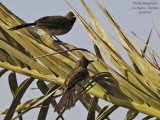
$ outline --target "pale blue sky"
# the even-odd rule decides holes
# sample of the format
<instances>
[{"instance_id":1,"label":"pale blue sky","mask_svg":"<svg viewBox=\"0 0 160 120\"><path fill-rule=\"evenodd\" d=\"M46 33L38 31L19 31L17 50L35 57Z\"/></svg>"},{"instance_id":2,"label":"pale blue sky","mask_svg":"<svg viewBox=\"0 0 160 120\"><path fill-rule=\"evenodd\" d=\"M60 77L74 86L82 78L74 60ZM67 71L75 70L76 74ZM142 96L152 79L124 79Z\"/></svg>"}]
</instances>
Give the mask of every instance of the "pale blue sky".
<instances>
[{"instance_id":1,"label":"pale blue sky","mask_svg":"<svg viewBox=\"0 0 160 120\"><path fill-rule=\"evenodd\" d=\"M151 16L159 28L160 26L160 8L157 10L152 10L152 14L146 15L148 14L142 15L138 14L138 10L132 10L134 0L104 0L109 11L112 16L116 21L119 26L123 28L140 47L143 48L143 44L142 44L132 35L130 31L132 30L144 40L146 41L150 31L153 27L151 20ZM63 0L24 0L1 0L2 3L9 9L18 16L27 22L32 22L39 18L44 16L59 15L64 15L70 11L68 7ZM77 20L72 30L67 34L59 37L62 41L67 42L74 45L78 47L86 48L93 51L92 42L87 34L78 21ZM96 15L106 31L118 39L116 34L111 25L99 9L92 0L85 0ZM83 108L81 104L77 104L76 107L69 110L65 112L64 116L69 120L86 120L87 111ZM1 78L1 83L0 88L6 91L0 90L0 95L5 95L1 99L0 106L0 110L4 109L8 107L11 100L11 95L8 95L9 92L8 85L7 75ZM84 8L79 0L68 0L69 3L74 6L74 7L83 17L88 18ZM111 117L112 120L123 120L125 116L126 110L124 109L118 109ZM159 40L156 34L154 29L150 44L158 53L159 49ZM36 96L40 96L42 94L38 90L32 91L28 90L27 94L23 98L23 100L27 100ZM35 109L25 115L25 120L36 120L39 110ZM47 120L53 120L58 115L53 112L52 107L47 117ZM117 49L119 49L122 51L120 52L127 60L126 54L119 45L114 42ZM101 106L107 105L108 103L101 101ZM36 87L35 81L31 87ZM19 78L19 82L22 82L24 79ZM138 120L143 117L141 115L140 117L134 120ZM158 0L151 0L158 2L158 6L160 7ZM142 0L146 2L150 0ZM0 119L4 117L0 116Z\"/></svg>"}]
</instances>

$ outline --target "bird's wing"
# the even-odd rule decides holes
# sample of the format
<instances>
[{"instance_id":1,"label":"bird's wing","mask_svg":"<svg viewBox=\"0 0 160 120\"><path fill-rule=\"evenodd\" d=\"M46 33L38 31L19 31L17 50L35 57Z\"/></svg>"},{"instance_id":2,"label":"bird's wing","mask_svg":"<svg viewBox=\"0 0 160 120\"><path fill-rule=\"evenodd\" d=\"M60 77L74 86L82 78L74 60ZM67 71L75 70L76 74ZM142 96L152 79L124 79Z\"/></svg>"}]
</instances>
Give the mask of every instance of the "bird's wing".
<instances>
[{"instance_id":1,"label":"bird's wing","mask_svg":"<svg viewBox=\"0 0 160 120\"><path fill-rule=\"evenodd\" d=\"M64 89L66 89L70 87L74 86L80 81L87 79L89 75L88 70L85 68L79 67L81 68L76 68L68 74L68 75L63 86Z\"/></svg>"},{"instance_id":2,"label":"bird's wing","mask_svg":"<svg viewBox=\"0 0 160 120\"><path fill-rule=\"evenodd\" d=\"M43 17L39 19L36 21L35 20L36 26L41 26L44 27L42 26L49 27L50 27L54 29L62 29L66 28L66 27L71 25L69 21L69 20L62 16L47 16Z\"/></svg>"}]
</instances>

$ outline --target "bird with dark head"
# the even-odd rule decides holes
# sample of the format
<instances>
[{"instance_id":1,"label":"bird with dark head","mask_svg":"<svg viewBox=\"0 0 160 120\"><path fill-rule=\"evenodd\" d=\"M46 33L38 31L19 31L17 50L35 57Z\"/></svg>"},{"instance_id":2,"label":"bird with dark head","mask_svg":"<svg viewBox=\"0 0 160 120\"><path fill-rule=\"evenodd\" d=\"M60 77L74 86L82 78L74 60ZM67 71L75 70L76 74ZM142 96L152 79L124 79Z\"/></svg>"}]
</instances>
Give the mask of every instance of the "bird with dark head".
<instances>
[{"instance_id":1,"label":"bird with dark head","mask_svg":"<svg viewBox=\"0 0 160 120\"><path fill-rule=\"evenodd\" d=\"M27 27L32 26L34 26L45 31L48 35L53 36L59 40L56 36L57 35L62 35L67 33L72 29L74 22L75 24L76 19L75 15L71 12L69 12L65 17L63 16L46 16L41 18L37 20L33 23L28 23L16 26L9 29L10 30L16 30Z\"/></svg>"},{"instance_id":2,"label":"bird with dark head","mask_svg":"<svg viewBox=\"0 0 160 120\"><path fill-rule=\"evenodd\" d=\"M87 68L88 64L94 61L90 60L88 60L84 55L79 61L78 59L76 66L78 67L79 66L83 66L81 67Z\"/></svg>"},{"instance_id":3,"label":"bird with dark head","mask_svg":"<svg viewBox=\"0 0 160 120\"><path fill-rule=\"evenodd\" d=\"M80 60L77 61L76 66L67 76L65 81L63 85L63 92L62 90L63 95L55 109L55 111L59 112L64 109L69 109L75 105L76 99L76 85L83 81L86 81L89 77L89 73L87 67L91 62L93 62L92 60L88 60L87 58L83 56Z\"/></svg>"}]
</instances>

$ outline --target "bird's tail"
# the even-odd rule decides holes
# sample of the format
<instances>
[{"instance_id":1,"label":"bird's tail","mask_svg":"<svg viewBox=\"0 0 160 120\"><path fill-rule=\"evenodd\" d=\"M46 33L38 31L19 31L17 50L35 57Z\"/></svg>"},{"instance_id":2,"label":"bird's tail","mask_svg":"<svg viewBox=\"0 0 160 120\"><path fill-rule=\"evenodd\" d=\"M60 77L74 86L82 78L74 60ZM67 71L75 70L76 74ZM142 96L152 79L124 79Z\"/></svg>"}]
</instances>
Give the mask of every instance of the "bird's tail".
<instances>
[{"instance_id":1,"label":"bird's tail","mask_svg":"<svg viewBox=\"0 0 160 120\"><path fill-rule=\"evenodd\" d=\"M69 109L74 106L76 101L75 92L75 88L71 88L71 89L65 91L62 97L59 102L55 108L55 111L60 112L63 108L68 109Z\"/></svg>"},{"instance_id":2,"label":"bird's tail","mask_svg":"<svg viewBox=\"0 0 160 120\"><path fill-rule=\"evenodd\" d=\"M23 28L34 25L36 25L36 23L26 23L28 24L24 24L13 27L8 30L15 30Z\"/></svg>"}]
</instances>

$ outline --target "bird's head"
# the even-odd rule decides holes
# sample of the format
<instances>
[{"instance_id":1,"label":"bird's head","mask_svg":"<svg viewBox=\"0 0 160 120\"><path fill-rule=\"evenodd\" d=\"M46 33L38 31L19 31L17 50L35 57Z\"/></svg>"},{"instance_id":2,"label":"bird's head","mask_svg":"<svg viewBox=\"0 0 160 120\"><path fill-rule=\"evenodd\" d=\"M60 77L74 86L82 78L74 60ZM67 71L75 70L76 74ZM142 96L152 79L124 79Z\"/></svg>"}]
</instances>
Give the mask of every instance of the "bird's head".
<instances>
[{"instance_id":1,"label":"bird's head","mask_svg":"<svg viewBox=\"0 0 160 120\"><path fill-rule=\"evenodd\" d=\"M77 66L81 66L87 68L87 67L91 62L95 62L93 60L89 60L84 56L79 59L81 60L78 60L77 65Z\"/></svg>"},{"instance_id":2,"label":"bird's head","mask_svg":"<svg viewBox=\"0 0 160 120\"><path fill-rule=\"evenodd\" d=\"M65 17L69 20L74 23L76 21L76 17L73 13L73 12L70 11Z\"/></svg>"}]
</instances>

